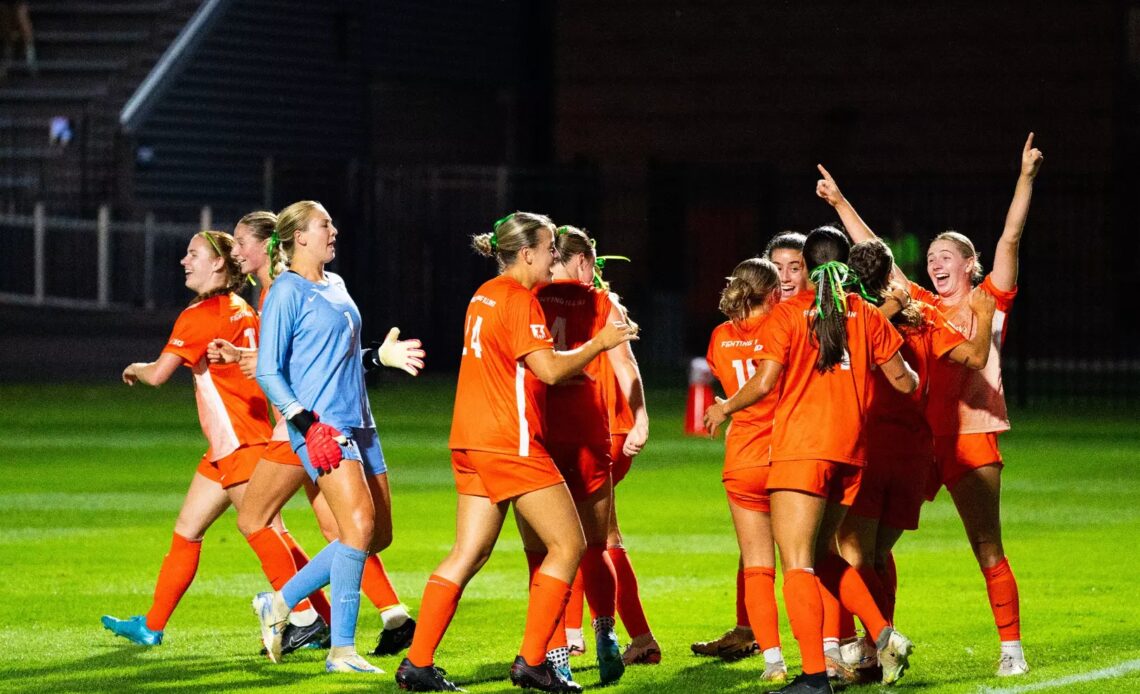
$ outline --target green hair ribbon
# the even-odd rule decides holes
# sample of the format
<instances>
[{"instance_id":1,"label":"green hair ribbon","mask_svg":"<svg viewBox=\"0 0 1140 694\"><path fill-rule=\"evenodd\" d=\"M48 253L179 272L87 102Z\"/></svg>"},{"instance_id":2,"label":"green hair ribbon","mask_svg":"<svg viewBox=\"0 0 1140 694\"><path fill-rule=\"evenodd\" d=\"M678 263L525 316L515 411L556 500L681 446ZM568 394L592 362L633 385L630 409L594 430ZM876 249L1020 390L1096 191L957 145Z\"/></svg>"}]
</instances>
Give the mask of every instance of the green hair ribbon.
<instances>
[{"instance_id":1,"label":"green hair ribbon","mask_svg":"<svg viewBox=\"0 0 1140 694\"><path fill-rule=\"evenodd\" d=\"M499 227L513 217L514 213L511 213L497 220L493 224L493 230L490 239L490 245L493 251L497 251L498 245L497 231Z\"/></svg>"},{"instance_id":2,"label":"green hair ribbon","mask_svg":"<svg viewBox=\"0 0 1140 694\"><path fill-rule=\"evenodd\" d=\"M853 275L847 265L838 261L830 261L817 267L810 272L810 280L817 285L816 298L816 308L822 314L823 296L823 290L822 281L825 276L830 280L830 288L831 298L834 302L837 309L842 315L846 314L847 307L845 286Z\"/></svg>"},{"instance_id":3,"label":"green hair ribbon","mask_svg":"<svg viewBox=\"0 0 1140 694\"><path fill-rule=\"evenodd\" d=\"M275 228L268 240L266 251L270 265L269 269L271 279L275 276L276 261L275 256L281 241L278 231Z\"/></svg>"},{"instance_id":4,"label":"green hair ribbon","mask_svg":"<svg viewBox=\"0 0 1140 694\"><path fill-rule=\"evenodd\" d=\"M218 243L208 231L202 231L198 234L208 241L219 257L225 258L225 255L222 251Z\"/></svg>"},{"instance_id":5,"label":"green hair ribbon","mask_svg":"<svg viewBox=\"0 0 1140 694\"><path fill-rule=\"evenodd\" d=\"M597 256L594 263L593 284L595 288L602 288L603 282L601 272L606 266L608 260L618 260L628 262L632 262L630 258L618 255L607 255L605 256Z\"/></svg>"}]
</instances>

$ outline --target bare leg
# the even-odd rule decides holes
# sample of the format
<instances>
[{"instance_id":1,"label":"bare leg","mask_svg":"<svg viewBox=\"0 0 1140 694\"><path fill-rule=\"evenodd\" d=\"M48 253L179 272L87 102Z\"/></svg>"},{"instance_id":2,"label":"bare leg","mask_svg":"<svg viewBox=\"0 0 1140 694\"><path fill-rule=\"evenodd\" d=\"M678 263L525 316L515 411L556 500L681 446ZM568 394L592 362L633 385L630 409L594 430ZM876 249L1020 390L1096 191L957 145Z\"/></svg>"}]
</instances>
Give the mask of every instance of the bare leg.
<instances>
[{"instance_id":1,"label":"bare leg","mask_svg":"<svg viewBox=\"0 0 1140 694\"><path fill-rule=\"evenodd\" d=\"M978 563L983 570L999 564L1005 557L1001 534L1000 505L1001 468L994 465L979 468L963 476L950 492Z\"/></svg>"},{"instance_id":2,"label":"bare leg","mask_svg":"<svg viewBox=\"0 0 1140 694\"><path fill-rule=\"evenodd\" d=\"M318 486L325 497L337 523L339 539L343 545L359 550L368 551L372 545L376 513L372 491L360 462L355 460L342 460L339 466L331 472L318 477ZM390 523L388 530L390 542Z\"/></svg>"}]
</instances>

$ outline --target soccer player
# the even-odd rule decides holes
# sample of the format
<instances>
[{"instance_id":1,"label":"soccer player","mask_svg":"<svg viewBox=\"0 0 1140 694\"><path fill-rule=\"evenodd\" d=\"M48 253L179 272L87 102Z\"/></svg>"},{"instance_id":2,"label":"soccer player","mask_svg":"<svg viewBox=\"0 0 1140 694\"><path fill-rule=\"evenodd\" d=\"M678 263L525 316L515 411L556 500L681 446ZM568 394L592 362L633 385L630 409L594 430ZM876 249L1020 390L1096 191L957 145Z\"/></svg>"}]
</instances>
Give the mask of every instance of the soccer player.
<instances>
[{"instance_id":1,"label":"soccer player","mask_svg":"<svg viewBox=\"0 0 1140 694\"><path fill-rule=\"evenodd\" d=\"M708 408L705 418L710 435L730 415L757 402L774 389L782 376L773 428L768 489L771 499L772 527L784 571L784 595L790 623L801 652L803 672L780 692L802 694L831 691L823 650L821 589L830 592L865 623L876 641L885 684L897 681L907 666L912 644L886 622L858 573L834 551L834 533L855 496L865 458L865 419L873 367L881 369L893 386L906 393L916 390L918 378L898 353L903 341L879 312L856 295L846 294L848 239L833 227L820 227L807 236L803 254L813 287L776 307L760 329L757 373L733 396Z\"/></svg>"},{"instance_id":2,"label":"soccer player","mask_svg":"<svg viewBox=\"0 0 1140 694\"><path fill-rule=\"evenodd\" d=\"M1023 146L1019 176L995 252L993 270L984 277L976 248L968 237L951 230L938 235L927 249L927 271L936 292L930 293L913 282L909 284L911 295L940 309L960 331L972 337L979 326L967 300L976 285L996 299L996 309L992 321L992 345L986 367L978 372L940 361L931 364L927 418L933 432L937 481L949 490L986 583L991 608L1001 643L997 676L1016 676L1029 672L1021 641L1018 586L1004 550L1001 531L1000 500L1002 460L996 436L1010 428L1001 376L1000 351L1008 324L1006 320L1016 295L1020 244L1031 200L1033 185L1044 157L1033 145L1034 134L1030 132ZM850 206L840 195L828 199L843 219ZM874 236L865 228L849 229L858 242ZM825 181L831 178L823 167L819 167Z\"/></svg>"},{"instance_id":3,"label":"soccer player","mask_svg":"<svg viewBox=\"0 0 1140 694\"><path fill-rule=\"evenodd\" d=\"M322 493L309 477L291 446L285 418L274 407L276 425L270 443L253 474L237 519L239 529L258 553L275 589L279 589L310 559L287 531L277 533L268 523L303 484L323 535L329 542L338 539L337 524ZM366 560L361 585L362 591L381 612L383 626L373 655L392 655L409 646L416 624L399 600L377 554L370 554ZM246 215L235 226L233 256L260 289L259 306L263 307L273 280L267 247L277 225L277 214L267 211L257 211ZM292 611L282 637L282 655L310 643L325 643L328 639L329 604L319 589L310 596L320 616ZM366 370L379 363L404 369L414 376L422 366L423 351L418 340L397 341L398 331L394 329L378 349L364 349L364 366ZM209 351L210 360L225 363L239 361L245 374L252 378L256 372L257 348L240 348L220 339L213 342Z\"/></svg>"},{"instance_id":4,"label":"soccer player","mask_svg":"<svg viewBox=\"0 0 1140 694\"><path fill-rule=\"evenodd\" d=\"M546 650L567 602L572 581L586 545L572 496L545 446L544 406L546 387L576 375L599 354L637 336L634 329L622 322L609 324L581 347L567 351L555 351L534 287L551 279L556 256L553 223L544 215L516 212L496 222L491 232L474 236L472 245L479 254L496 258L501 273L478 288L469 303L464 329L464 341L449 445L458 495L455 545L426 582L415 639L395 677L401 688L417 691L456 691L434 664L435 652L457 608L462 589L488 559L511 503L548 550L531 583L524 640L509 673L514 685L558 692L580 692L580 686L561 677L546 659Z\"/></svg>"},{"instance_id":5,"label":"soccer player","mask_svg":"<svg viewBox=\"0 0 1140 694\"><path fill-rule=\"evenodd\" d=\"M873 381L872 398L868 415L867 462L856 499L840 526L837 537L841 554L863 577L888 622L893 620L897 582L892 550L904 531L917 529L921 507L933 467L933 438L924 416L927 391L922 387L909 396L898 392L880 379ZM969 298L981 329L969 340L931 305L910 298L908 288L889 284L894 261L891 250L879 239L855 243L850 252L849 267L858 276L868 301L892 314L891 321L905 341L901 353L919 376L920 383L926 383L930 363L943 358L971 369L982 369L988 361L990 340L989 324L996 305L990 294L975 289ZM864 654L864 641L856 639L849 613L836 636L844 642L844 665L864 671L874 669L874 652Z\"/></svg>"},{"instance_id":6,"label":"soccer player","mask_svg":"<svg viewBox=\"0 0 1140 694\"><path fill-rule=\"evenodd\" d=\"M699 655L719 657L728 662L755 655L761 651L749 622L745 599L745 586L743 557L738 564L736 579L736 625L715 639L691 644L692 653ZM793 231L783 231L772 238L766 246L763 256L777 267L780 288L779 298L781 302L791 299L806 288L808 277L804 269L802 249L805 238L804 234Z\"/></svg>"},{"instance_id":7,"label":"soccer player","mask_svg":"<svg viewBox=\"0 0 1140 694\"><path fill-rule=\"evenodd\" d=\"M103 627L139 645L161 645L168 620L196 575L204 533L231 504L241 508L247 484L271 434L266 399L254 382L247 379L236 365L209 364L206 355L208 343L218 336L243 346L256 338L259 318L250 306L236 293L246 281L230 254L233 238L221 231L204 231L193 236L181 261L187 287L196 294L190 305L179 315L165 347L155 361L130 363L121 374L123 382L132 386L139 382L156 387L166 383L181 365L192 369L199 419L209 446L199 463L174 526L173 541L159 573L152 605L146 615L122 620L103 615ZM284 529L276 519L277 530Z\"/></svg>"},{"instance_id":8,"label":"soccer player","mask_svg":"<svg viewBox=\"0 0 1140 694\"><path fill-rule=\"evenodd\" d=\"M586 539L586 547L579 570L594 619L595 645L601 683L606 684L619 680L625 668L614 628L616 581L612 567L605 560L612 494L609 418L600 383L602 357L588 363L582 374L547 388L544 443L573 497ZM553 282L541 284L536 293L556 350L565 351L582 346L609 323L623 321L624 315L606 292L592 286L596 257L592 239L583 231L570 225L557 228L554 247L558 258L552 269ZM556 629L547 654L553 665L570 680L569 655L565 629ZM540 564L546 551L524 518L517 518L532 575ZM625 344L613 348L620 353Z\"/></svg>"},{"instance_id":9,"label":"soccer player","mask_svg":"<svg viewBox=\"0 0 1140 694\"><path fill-rule=\"evenodd\" d=\"M335 256L338 231L325 207L314 201L298 201L280 212L269 246L269 261L275 270L289 269L276 276L265 302L256 374L258 383L287 421L290 440L305 469L325 497L337 525L337 537L275 592L257 594L252 603L261 623L263 643L272 662L281 661L282 630L290 611L302 598L327 584L331 584L331 647L325 664L328 672L381 673L354 650L361 579L367 556L388 547L392 538L390 493L385 464L365 388L361 344L361 316L342 279L324 268Z\"/></svg>"},{"instance_id":10,"label":"soccer player","mask_svg":"<svg viewBox=\"0 0 1140 694\"><path fill-rule=\"evenodd\" d=\"M757 638L766 663L760 680L780 684L786 680L787 670L781 652L775 589L775 557L770 514L770 500L766 486L769 473L769 450L777 395L773 393L736 413L726 434L724 463L722 476L741 553L741 569L749 628L748 638ZM733 396L757 370L756 352L763 346L757 341L758 330L781 297L781 279L777 268L770 260L751 258L737 264L721 294L719 308L729 320L716 327L711 335L706 359L728 398Z\"/></svg>"},{"instance_id":11,"label":"soccer player","mask_svg":"<svg viewBox=\"0 0 1140 694\"><path fill-rule=\"evenodd\" d=\"M626 343L602 355L598 361L598 380L607 409L610 434L611 475L615 492L611 496L606 555L615 572L617 612L631 639L621 657L627 666L637 664L659 664L661 657L661 649L650 628L640 599L638 582L622 538L616 511L616 487L629 473L634 457L644 449L649 435L649 421L641 374L630 344ZM606 291L626 322L633 324L619 298L601 276L606 257L595 257L592 281L594 286ZM577 615L581 614L581 599L577 603ZM584 268L578 280L586 281ZM576 603L572 593L571 604Z\"/></svg>"}]
</instances>

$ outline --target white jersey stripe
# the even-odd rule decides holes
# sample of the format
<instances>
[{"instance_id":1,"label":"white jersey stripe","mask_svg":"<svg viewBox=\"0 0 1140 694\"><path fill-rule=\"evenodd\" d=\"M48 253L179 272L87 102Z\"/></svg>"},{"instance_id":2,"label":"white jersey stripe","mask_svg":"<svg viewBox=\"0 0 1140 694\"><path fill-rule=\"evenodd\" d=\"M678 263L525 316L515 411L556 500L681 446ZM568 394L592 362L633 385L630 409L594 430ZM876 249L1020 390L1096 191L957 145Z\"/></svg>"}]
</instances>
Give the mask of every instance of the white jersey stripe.
<instances>
[{"instance_id":1,"label":"white jersey stripe","mask_svg":"<svg viewBox=\"0 0 1140 694\"><path fill-rule=\"evenodd\" d=\"M210 446L211 460L218 460L232 453L239 448L241 444L221 396L211 377L206 358L202 357L201 361L193 368L196 395L203 418L203 429Z\"/></svg>"},{"instance_id":2,"label":"white jersey stripe","mask_svg":"<svg viewBox=\"0 0 1140 694\"><path fill-rule=\"evenodd\" d=\"M529 456L529 426L526 415L525 368L520 364L516 364L516 374L515 385L516 405L519 424L519 456L525 457Z\"/></svg>"}]
</instances>

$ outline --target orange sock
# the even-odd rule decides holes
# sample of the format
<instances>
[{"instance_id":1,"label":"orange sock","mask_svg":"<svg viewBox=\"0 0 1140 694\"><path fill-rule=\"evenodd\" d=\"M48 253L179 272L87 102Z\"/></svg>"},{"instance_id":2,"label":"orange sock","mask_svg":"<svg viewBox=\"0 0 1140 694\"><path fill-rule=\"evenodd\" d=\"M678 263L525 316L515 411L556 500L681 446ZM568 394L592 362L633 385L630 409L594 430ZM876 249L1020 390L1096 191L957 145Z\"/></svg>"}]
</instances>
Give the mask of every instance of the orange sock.
<instances>
[{"instance_id":1,"label":"orange sock","mask_svg":"<svg viewBox=\"0 0 1140 694\"><path fill-rule=\"evenodd\" d=\"M566 635L568 606L559 616L559 621L554 630L546 647L546 653L558 648L565 648L568 644ZM529 572L528 587L533 583L540 567L546 556L546 552L540 552L525 550L524 552L527 559ZM581 602L579 602L579 628L581 627ZM576 577L581 577L580 569Z\"/></svg>"},{"instance_id":2,"label":"orange sock","mask_svg":"<svg viewBox=\"0 0 1140 694\"><path fill-rule=\"evenodd\" d=\"M651 632L640 600L638 582L625 548L620 546L607 548L607 555L614 570L616 581L616 594L617 612L628 634L633 638L645 635Z\"/></svg>"},{"instance_id":3,"label":"orange sock","mask_svg":"<svg viewBox=\"0 0 1140 694\"><path fill-rule=\"evenodd\" d=\"M397 606L401 603L378 555L369 555L365 561L361 584L361 590L379 611L383 611L389 608Z\"/></svg>"},{"instance_id":4,"label":"orange sock","mask_svg":"<svg viewBox=\"0 0 1140 694\"><path fill-rule=\"evenodd\" d=\"M777 607L775 595L775 569L771 567L746 567L743 571L745 583L745 598L749 621L753 625L757 642L763 650L780 646Z\"/></svg>"},{"instance_id":5,"label":"orange sock","mask_svg":"<svg viewBox=\"0 0 1140 694\"><path fill-rule=\"evenodd\" d=\"M156 631L162 631L181 598L192 582L198 567L201 549L201 541L191 541L174 532L170 549L164 557L156 584L152 605L146 616L146 628Z\"/></svg>"},{"instance_id":6,"label":"orange sock","mask_svg":"<svg viewBox=\"0 0 1140 694\"><path fill-rule=\"evenodd\" d=\"M840 604L839 609L839 620L838 639L842 642L855 637L857 634L855 626L854 616ZM825 630L825 637L828 635Z\"/></svg>"},{"instance_id":7,"label":"orange sock","mask_svg":"<svg viewBox=\"0 0 1140 694\"><path fill-rule=\"evenodd\" d=\"M295 566L298 571L310 562L308 556L288 531L278 534L288 547L293 559ZM322 590L318 589L308 596L309 602L326 624L331 624L331 606Z\"/></svg>"},{"instance_id":8,"label":"orange sock","mask_svg":"<svg viewBox=\"0 0 1140 694\"><path fill-rule=\"evenodd\" d=\"M297 569L290 549L279 533L273 527L265 527L249 535L246 539L260 561L263 572L274 590L278 590L295 574ZM294 607L294 612L301 612L313 607L309 600L303 600Z\"/></svg>"},{"instance_id":9,"label":"orange sock","mask_svg":"<svg viewBox=\"0 0 1140 694\"><path fill-rule=\"evenodd\" d=\"M885 566L880 569L877 568L877 573L883 588L883 595L884 599L883 612L884 616L889 622L893 623L897 590L897 570L893 555L894 554L889 552Z\"/></svg>"},{"instance_id":10,"label":"orange sock","mask_svg":"<svg viewBox=\"0 0 1140 694\"><path fill-rule=\"evenodd\" d=\"M858 617L872 638L877 639L885 627L889 626L862 576L840 556L834 553L829 553L816 563L821 586L837 597L844 607ZM876 576L875 583L879 584Z\"/></svg>"},{"instance_id":11,"label":"orange sock","mask_svg":"<svg viewBox=\"0 0 1140 694\"><path fill-rule=\"evenodd\" d=\"M804 674L817 674L827 672L822 643L823 607L820 598L820 584L811 569L789 569L784 572L783 590L785 605L792 631L801 651L802 670Z\"/></svg>"},{"instance_id":12,"label":"orange sock","mask_svg":"<svg viewBox=\"0 0 1140 694\"><path fill-rule=\"evenodd\" d=\"M520 653L528 665L537 666L544 662L546 654L546 648L565 608L569 598L570 584L541 572L537 572L531 584L525 631Z\"/></svg>"},{"instance_id":13,"label":"orange sock","mask_svg":"<svg viewBox=\"0 0 1140 694\"><path fill-rule=\"evenodd\" d=\"M748 615L745 597L745 578L743 568L738 568L736 580L736 624L737 628L747 629L751 628Z\"/></svg>"},{"instance_id":14,"label":"orange sock","mask_svg":"<svg viewBox=\"0 0 1140 694\"><path fill-rule=\"evenodd\" d=\"M583 555L580 568L584 581L584 590L593 618L602 617L613 617L616 610L616 582L612 566L605 561L606 548L604 544L588 544Z\"/></svg>"},{"instance_id":15,"label":"orange sock","mask_svg":"<svg viewBox=\"0 0 1140 694\"><path fill-rule=\"evenodd\" d=\"M584 604L584 579L580 567L572 584L570 597L565 614L565 623L566 628L579 630L582 628Z\"/></svg>"},{"instance_id":16,"label":"orange sock","mask_svg":"<svg viewBox=\"0 0 1140 694\"><path fill-rule=\"evenodd\" d=\"M558 648L564 648L568 647L568 641L566 633L566 611L565 609L560 612L558 621L546 646L546 651L549 652Z\"/></svg>"},{"instance_id":17,"label":"orange sock","mask_svg":"<svg viewBox=\"0 0 1140 694\"><path fill-rule=\"evenodd\" d=\"M1015 578L1007 559L1003 558L1001 562L991 567L982 569L985 580L991 608L1001 641L1020 641L1019 595Z\"/></svg>"},{"instance_id":18,"label":"orange sock","mask_svg":"<svg viewBox=\"0 0 1140 694\"><path fill-rule=\"evenodd\" d=\"M839 600L838 595L829 590L825 584L820 579L820 599L823 610L822 635L824 639L838 639L841 629L843 607Z\"/></svg>"},{"instance_id":19,"label":"orange sock","mask_svg":"<svg viewBox=\"0 0 1140 694\"><path fill-rule=\"evenodd\" d=\"M407 657L416 667L425 667L434 663L434 654L456 611L462 590L458 585L433 573L429 578L424 591L413 641L407 653Z\"/></svg>"}]
</instances>

